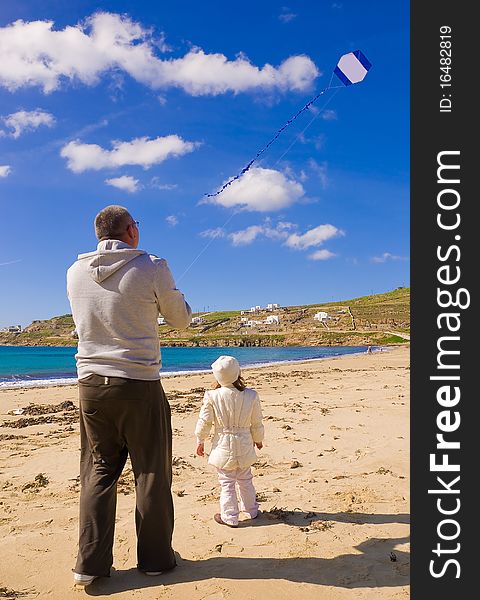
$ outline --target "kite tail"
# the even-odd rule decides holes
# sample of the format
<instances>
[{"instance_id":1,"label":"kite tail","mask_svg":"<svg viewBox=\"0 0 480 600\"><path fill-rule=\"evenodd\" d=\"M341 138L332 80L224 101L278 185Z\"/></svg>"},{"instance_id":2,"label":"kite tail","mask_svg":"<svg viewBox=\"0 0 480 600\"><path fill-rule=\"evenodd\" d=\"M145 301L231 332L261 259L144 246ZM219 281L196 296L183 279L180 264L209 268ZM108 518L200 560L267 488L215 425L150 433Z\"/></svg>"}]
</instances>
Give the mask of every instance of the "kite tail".
<instances>
[{"instance_id":1,"label":"kite tail","mask_svg":"<svg viewBox=\"0 0 480 600\"><path fill-rule=\"evenodd\" d=\"M242 177L260 157L277 139L287 127L289 127L300 115L311 107L318 99L321 96L330 89L330 84L329 86L320 91L317 95L308 102L292 117L283 125L263 148L259 150L253 159L236 175L229 180L216 192L204 194L207 197L215 197L221 193L234 182Z\"/></svg>"},{"instance_id":2,"label":"kite tail","mask_svg":"<svg viewBox=\"0 0 480 600\"><path fill-rule=\"evenodd\" d=\"M255 156L240 172L225 183L219 190L214 193L204 195L211 198L217 196L235 181L248 171L251 167L268 148L272 145L285 129L291 125L301 114L307 110L327 91L332 88L331 84L335 74L339 78L343 85L341 87L358 83L364 79L372 65L360 50L357 50L346 54L341 57L335 69L332 73L329 85L323 89L307 103L291 118L281 127L267 144L257 152Z\"/></svg>"}]
</instances>

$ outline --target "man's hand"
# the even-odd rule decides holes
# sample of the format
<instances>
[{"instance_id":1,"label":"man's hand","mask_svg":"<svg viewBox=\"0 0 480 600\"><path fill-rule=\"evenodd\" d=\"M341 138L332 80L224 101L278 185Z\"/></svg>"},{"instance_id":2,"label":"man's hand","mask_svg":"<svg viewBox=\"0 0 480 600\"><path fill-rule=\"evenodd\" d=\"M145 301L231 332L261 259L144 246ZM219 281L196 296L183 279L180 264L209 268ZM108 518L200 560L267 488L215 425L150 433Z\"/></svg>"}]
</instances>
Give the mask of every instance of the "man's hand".
<instances>
[{"instance_id":1,"label":"man's hand","mask_svg":"<svg viewBox=\"0 0 480 600\"><path fill-rule=\"evenodd\" d=\"M203 457L204 455L204 444L205 443L201 442L197 444L196 453L199 456Z\"/></svg>"},{"instance_id":2,"label":"man's hand","mask_svg":"<svg viewBox=\"0 0 480 600\"><path fill-rule=\"evenodd\" d=\"M255 447L256 445L257 449L262 449L263 447L263 443L261 442L255 442Z\"/></svg>"}]
</instances>

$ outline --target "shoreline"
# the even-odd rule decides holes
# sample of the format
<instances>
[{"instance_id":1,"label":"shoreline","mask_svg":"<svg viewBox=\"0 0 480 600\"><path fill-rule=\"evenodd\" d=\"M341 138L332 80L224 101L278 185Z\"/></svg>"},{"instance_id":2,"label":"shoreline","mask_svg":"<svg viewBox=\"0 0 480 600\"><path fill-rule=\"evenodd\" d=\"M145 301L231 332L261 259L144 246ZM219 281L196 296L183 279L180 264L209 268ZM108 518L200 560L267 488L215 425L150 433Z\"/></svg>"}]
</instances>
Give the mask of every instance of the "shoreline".
<instances>
[{"instance_id":1,"label":"shoreline","mask_svg":"<svg viewBox=\"0 0 480 600\"><path fill-rule=\"evenodd\" d=\"M5 390L26 389L42 389L54 387L75 387L77 384L77 378L73 376L71 377L61 377L41 378L29 380L21 379L10 381L0 381L0 393ZM355 352L322 357L310 358L289 359L282 360L247 364L242 367L243 370L261 369L278 365L283 365L309 363L317 361L333 360L345 357L351 357L366 354L366 350ZM211 369L188 369L179 371L160 371L160 379L167 378L187 377L195 375L202 375L211 373ZM372 349L372 354L380 352L389 352L398 347L409 347L408 343L392 346L374 346Z\"/></svg>"}]
</instances>

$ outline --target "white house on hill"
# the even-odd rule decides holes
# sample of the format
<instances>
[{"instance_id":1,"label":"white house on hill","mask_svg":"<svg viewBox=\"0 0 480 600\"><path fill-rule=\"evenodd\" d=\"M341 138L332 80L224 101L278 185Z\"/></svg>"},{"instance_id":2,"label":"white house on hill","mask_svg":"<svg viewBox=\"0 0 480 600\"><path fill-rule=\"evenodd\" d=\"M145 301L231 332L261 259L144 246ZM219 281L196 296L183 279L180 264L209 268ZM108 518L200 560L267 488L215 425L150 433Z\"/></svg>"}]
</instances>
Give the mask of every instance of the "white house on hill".
<instances>
[{"instance_id":1,"label":"white house on hill","mask_svg":"<svg viewBox=\"0 0 480 600\"><path fill-rule=\"evenodd\" d=\"M279 304L277 303L268 303L266 309L270 311L280 308Z\"/></svg>"},{"instance_id":2,"label":"white house on hill","mask_svg":"<svg viewBox=\"0 0 480 600\"><path fill-rule=\"evenodd\" d=\"M269 325L274 324L279 324L280 322L280 320L278 316L276 315L270 315L266 318L265 323Z\"/></svg>"},{"instance_id":3,"label":"white house on hill","mask_svg":"<svg viewBox=\"0 0 480 600\"><path fill-rule=\"evenodd\" d=\"M164 317L158 317L157 320L158 325L161 325L166 324L166 321Z\"/></svg>"},{"instance_id":4,"label":"white house on hill","mask_svg":"<svg viewBox=\"0 0 480 600\"><path fill-rule=\"evenodd\" d=\"M322 322L326 322L328 319L328 315L326 312L322 311L318 312L314 315L314 320L316 320Z\"/></svg>"},{"instance_id":5,"label":"white house on hill","mask_svg":"<svg viewBox=\"0 0 480 600\"><path fill-rule=\"evenodd\" d=\"M21 333L22 329L21 325L13 325L6 327L1 330L2 332L11 333Z\"/></svg>"},{"instance_id":6,"label":"white house on hill","mask_svg":"<svg viewBox=\"0 0 480 600\"><path fill-rule=\"evenodd\" d=\"M195 316L197 317L193 317L191 321L194 324L200 324L204 322L204 318L200 316Z\"/></svg>"}]
</instances>

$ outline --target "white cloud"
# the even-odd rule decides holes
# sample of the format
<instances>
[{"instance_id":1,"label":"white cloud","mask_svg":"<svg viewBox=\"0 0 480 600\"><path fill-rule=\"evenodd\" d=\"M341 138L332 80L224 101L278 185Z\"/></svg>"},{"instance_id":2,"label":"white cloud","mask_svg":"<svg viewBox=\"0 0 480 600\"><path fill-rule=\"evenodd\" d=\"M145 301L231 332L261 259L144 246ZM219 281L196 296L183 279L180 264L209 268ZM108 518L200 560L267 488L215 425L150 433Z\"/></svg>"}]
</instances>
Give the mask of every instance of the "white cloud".
<instances>
[{"instance_id":1,"label":"white cloud","mask_svg":"<svg viewBox=\"0 0 480 600\"><path fill-rule=\"evenodd\" d=\"M290 236L290 230L297 227L295 224L287 222L279 222L274 226L270 225L270 220L266 219L264 225L254 225L239 231L231 233L228 236L234 246L246 245L251 243L260 236L263 236L276 241L284 241Z\"/></svg>"},{"instance_id":2,"label":"white cloud","mask_svg":"<svg viewBox=\"0 0 480 600\"><path fill-rule=\"evenodd\" d=\"M103 118L98 121L84 126L71 135L70 138L73 137L77 138L82 137L91 133L101 128L109 126L109 121L107 118ZM117 114L113 116L118 116Z\"/></svg>"},{"instance_id":3,"label":"white cloud","mask_svg":"<svg viewBox=\"0 0 480 600\"><path fill-rule=\"evenodd\" d=\"M163 53L171 52L173 49L166 41L166 36L164 32L161 32L160 36L155 40L153 40L153 44Z\"/></svg>"},{"instance_id":4,"label":"white cloud","mask_svg":"<svg viewBox=\"0 0 480 600\"><path fill-rule=\"evenodd\" d=\"M300 235L296 233L289 235L285 243L290 248L298 250L303 250L312 247L321 245L328 240L345 234L344 232L331 224L323 224L309 230L303 234Z\"/></svg>"},{"instance_id":5,"label":"white cloud","mask_svg":"<svg viewBox=\"0 0 480 600\"><path fill-rule=\"evenodd\" d=\"M284 23L287 23L291 21L297 17L297 14L295 14L291 12L290 13L288 7L283 7L282 11L283 11L278 17L279 20Z\"/></svg>"},{"instance_id":6,"label":"white cloud","mask_svg":"<svg viewBox=\"0 0 480 600\"><path fill-rule=\"evenodd\" d=\"M218 204L228 208L238 206L245 210L263 212L280 210L290 206L304 196L305 192L303 186L298 182L277 170L253 167L217 196L203 202Z\"/></svg>"},{"instance_id":7,"label":"white cloud","mask_svg":"<svg viewBox=\"0 0 480 600\"><path fill-rule=\"evenodd\" d=\"M33 111L27 111L21 110L2 118L5 124L13 130L10 134L13 138L17 138L25 131L30 130L34 130L43 125L50 127L54 126L55 120L53 115L40 109L37 109Z\"/></svg>"},{"instance_id":8,"label":"white cloud","mask_svg":"<svg viewBox=\"0 0 480 600\"><path fill-rule=\"evenodd\" d=\"M199 236L213 239L226 237L225 236L226 234L223 228L219 227L214 229L210 229L200 232Z\"/></svg>"},{"instance_id":9,"label":"white cloud","mask_svg":"<svg viewBox=\"0 0 480 600\"><path fill-rule=\"evenodd\" d=\"M86 170L100 170L106 168L113 168L128 165L139 165L146 169L150 168L153 164L158 164L171 157L177 157L193 151L200 144L192 142L186 142L176 134L152 139L145 137L137 138L127 142L116 141L112 142L113 150L106 150L95 144L85 144L77 140L71 141L63 147L60 153L62 157L67 159L67 167L75 173L80 173Z\"/></svg>"},{"instance_id":10,"label":"white cloud","mask_svg":"<svg viewBox=\"0 0 480 600\"><path fill-rule=\"evenodd\" d=\"M336 256L337 255L333 253L326 249L323 249L316 251L308 256L309 259L314 260L327 260Z\"/></svg>"},{"instance_id":11,"label":"white cloud","mask_svg":"<svg viewBox=\"0 0 480 600\"><path fill-rule=\"evenodd\" d=\"M273 225L270 218L266 218L262 224L258 224L252 225L242 230L228 233L222 228L212 229L201 232L201 236L213 239L218 238L228 238L233 246L237 247L249 245L261 238L267 238L277 242L281 242L285 246L289 247L296 250L304 250L316 246L320 246L327 240L338 236L345 235L343 231L329 224L321 225L308 231L303 236L291 231L298 229L298 225L290 222L280 221ZM307 256L312 260L327 260L337 255L326 249L320 249Z\"/></svg>"},{"instance_id":12,"label":"white cloud","mask_svg":"<svg viewBox=\"0 0 480 600\"><path fill-rule=\"evenodd\" d=\"M326 136L323 134L319 134L319 135L312 138L312 140L317 151L318 150L319 151L323 149L326 143Z\"/></svg>"},{"instance_id":13,"label":"white cloud","mask_svg":"<svg viewBox=\"0 0 480 600\"><path fill-rule=\"evenodd\" d=\"M327 109L328 110L323 110L321 116L322 119L328 121L336 120L337 118L337 114L335 110Z\"/></svg>"},{"instance_id":14,"label":"white cloud","mask_svg":"<svg viewBox=\"0 0 480 600\"><path fill-rule=\"evenodd\" d=\"M178 185L176 184L161 183L160 178L156 176L157 177L153 177L150 183L150 187L161 190L172 190L178 188Z\"/></svg>"},{"instance_id":15,"label":"white cloud","mask_svg":"<svg viewBox=\"0 0 480 600\"><path fill-rule=\"evenodd\" d=\"M268 238L277 241L283 241L287 239L290 234L291 230L297 228L296 224L285 222L279 222L273 227L268 224L264 226L263 230L263 234Z\"/></svg>"},{"instance_id":16,"label":"white cloud","mask_svg":"<svg viewBox=\"0 0 480 600\"><path fill-rule=\"evenodd\" d=\"M371 258L371 262L379 264L380 263L384 263L388 261L404 261L409 259L406 257L394 255L388 252L384 252L381 256L375 256Z\"/></svg>"},{"instance_id":17,"label":"white cloud","mask_svg":"<svg viewBox=\"0 0 480 600\"><path fill-rule=\"evenodd\" d=\"M231 239L234 246L245 245L252 243L260 234L264 233L264 229L262 226L254 225L243 230L229 234L229 238Z\"/></svg>"},{"instance_id":18,"label":"white cloud","mask_svg":"<svg viewBox=\"0 0 480 600\"><path fill-rule=\"evenodd\" d=\"M166 217L166 221L170 226L175 227L179 222L178 217L174 215L170 215Z\"/></svg>"},{"instance_id":19,"label":"white cloud","mask_svg":"<svg viewBox=\"0 0 480 600\"><path fill-rule=\"evenodd\" d=\"M117 71L110 73L110 80L108 86L110 93L110 98L113 102L117 102L123 95L125 83L125 77L123 73Z\"/></svg>"},{"instance_id":20,"label":"white cloud","mask_svg":"<svg viewBox=\"0 0 480 600\"><path fill-rule=\"evenodd\" d=\"M327 139L324 134L315 135L311 137L307 137L302 131L298 136L298 141L303 144L312 143L317 151L319 151L324 149Z\"/></svg>"},{"instance_id":21,"label":"white cloud","mask_svg":"<svg viewBox=\"0 0 480 600\"><path fill-rule=\"evenodd\" d=\"M105 180L105 182L109 185L128 192L133 193L137 192L140 188L139 184L139 180L134 178L131 176L124 175L119 177Z\"/></svg>"},{"instance_id":22,"label":"white cloud","mask_svg":"<svg viewBox=\"0 0 480 600\"><path fill-rule=\"evenodd\" d=\"M308 176L304 170L302 168L298 174L295 171L288 163L284 168L283 171L284 175L288 177L293 180L297 179L301 182L307 181L308 177Z\"/></svg>"},{"instance_id":23,"label":"white cloud","mask_svg":"<svg viewBox=\"0 0 480 600\"><path fill-rule=\"evenodd\" d=\"M322 188L325 189L328 184L328 179L327 174L328 166L326 162L320 163L311 158L308 163L310 167L318 177L321 183Z\"/></svg>"},{"instance_id":24,"label":"white cloud","mask_svg":"<svg viewBox=\"0 0 480 600\"><path fill-rule=\"evenodd\" d=\"M235 93L256 90L279 91L306 90L320 73L312 60L304 55L290 56L277 67L267 64L258 68L241 54L234 61L219 53L206 54L201 48L194 47L182 57L166 59L157 57L156 52L169 50L163 35L155 40L152 31L133 21L128 16L105 12L97 12L81 23L55 30L53 21L17 21L0 29L0 84L12 91L28 86L40 86L46 94L59 88L63 80L78 81L86 85L94 85L98 83L102 75L108 72L124 72L137 81L155 90L177 87L192 95L214 95L229 92Z\"/></svg>"},{"instance_id":25,"label":"white cloud","mask_svg":"<svg viewBox=\"0 0 480 600\"><path fill-rule=\"evenodd\" d=\"M11 166L7 165L0 165L0 178L4 178L8 176L11 172Z\"/></svg>"},{"instance_id":26,"label":"white cloud","mask_svg":"<svg viewBox=\"0 0 480 600\"><path fill-rule=\"evenodd\" d=\"M1 266L7 266L12 264L16 264L17 263L22 262L23 259L15 259L17 260L13 260L5 262L1 262L0 265Z\"/></svg>"},{"instance_id":27,"label":"white cloud","mask_svg":"<svg viewBox=\"0 0 480 600\"><path fill-rule=\"evenodd\" d=\"M224 54L207 54L199 48L194 48L182 58L165 61L158 65L156 77L153 81L145 82L155 88L172 87L179 87L193 96L208 95L215 95L231 92L237 93L254 90L273 91L301 91L309 88L319 73L313 62L307 56L293 56L283 61L277 69L271 65L267 64L260 68L255 66L248 60L242 56L237 57L234 61L229 61Z\"/></svg>"}]
</instances>

